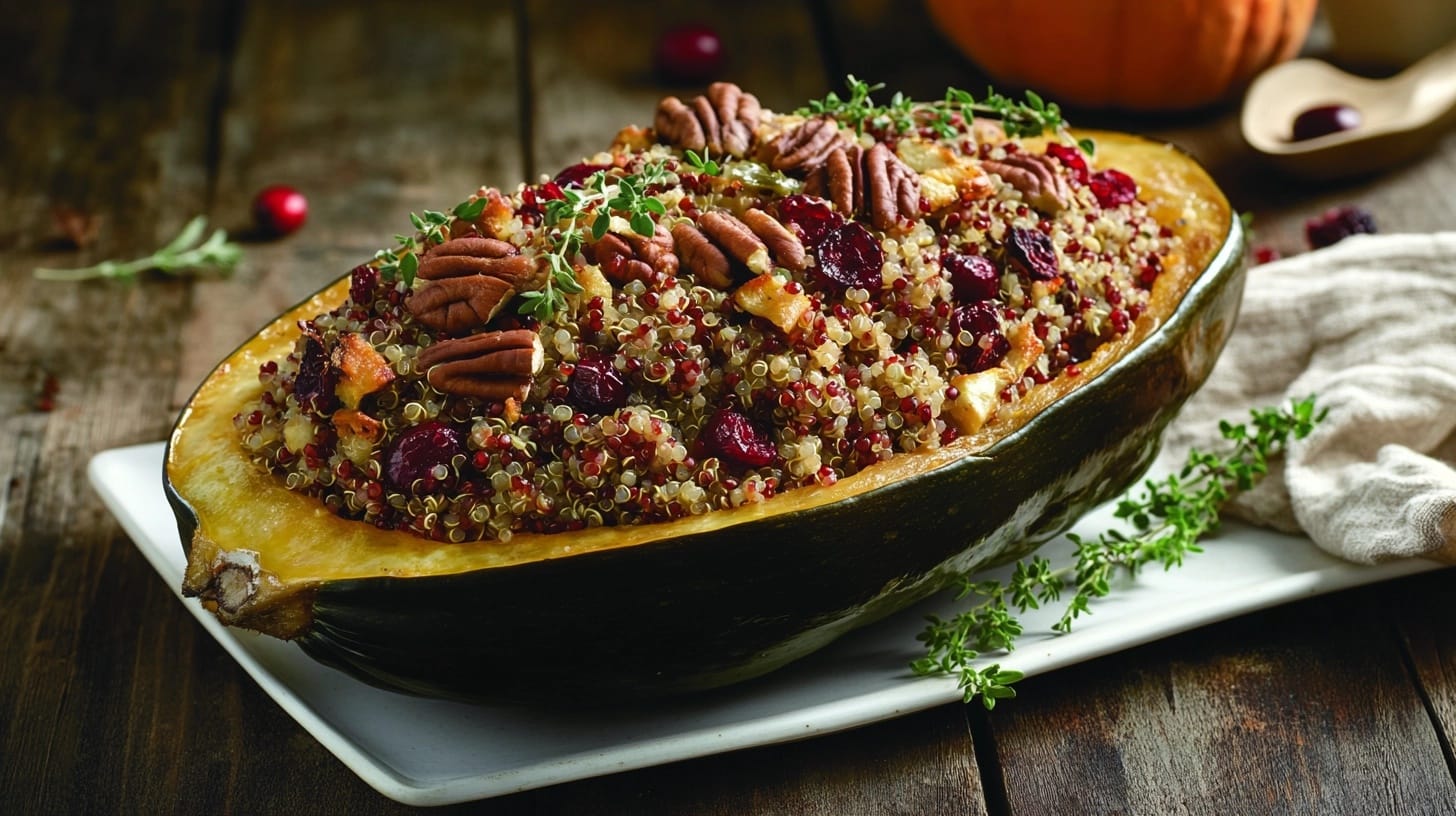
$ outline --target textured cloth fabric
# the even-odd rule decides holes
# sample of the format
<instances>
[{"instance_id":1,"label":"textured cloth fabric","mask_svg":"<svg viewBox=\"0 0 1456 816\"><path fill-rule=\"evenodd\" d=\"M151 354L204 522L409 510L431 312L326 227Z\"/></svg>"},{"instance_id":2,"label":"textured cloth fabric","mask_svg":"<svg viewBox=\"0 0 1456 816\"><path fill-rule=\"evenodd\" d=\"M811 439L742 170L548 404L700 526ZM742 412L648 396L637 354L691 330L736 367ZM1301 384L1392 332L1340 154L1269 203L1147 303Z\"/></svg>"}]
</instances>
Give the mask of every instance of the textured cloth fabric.
<instances>
[{"instance_id":1,"label":"textured cloth fabric","mask_svg":"<svg viewBox=\"0 0 1456 816\"><path fill-rule=\"evenodd\" d=\"M1351 561L1371 563L1404 557L1425 556L1456 562L1456 232L1427 235L1354 236L1331 247L1251 268L1238 323L1209 381L1187 404L1165 437L1162 464L1170 469L1181 465L1190 446L1211 452L1228 448L1218 432L1219 419L1246 419L1250 410L1313 396L1328 415L1307 438L1291 442L1285 456L1253 490L1236 498L1228 511L1256 524L1307 534L1320 548Z\"/></svg>"}]
</instances>

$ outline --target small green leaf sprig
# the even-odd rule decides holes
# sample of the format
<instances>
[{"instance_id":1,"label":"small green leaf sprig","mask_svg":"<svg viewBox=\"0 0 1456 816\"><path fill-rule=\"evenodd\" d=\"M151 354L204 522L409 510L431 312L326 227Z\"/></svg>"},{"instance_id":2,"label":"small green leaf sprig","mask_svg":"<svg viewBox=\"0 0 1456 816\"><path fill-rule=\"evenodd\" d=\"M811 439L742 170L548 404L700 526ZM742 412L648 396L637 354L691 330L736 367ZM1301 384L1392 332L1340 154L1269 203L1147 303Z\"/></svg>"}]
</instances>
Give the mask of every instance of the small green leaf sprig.
<instances>
[{"instance_id":1,"label":"small green leaf sprig","mask_svg":"<svg viewBox=\"0 0 1456 816\"><path fill-rule=\"evenodd\" d=\"M542 289L522 293L518 312L547 322L565 306L565 295L582 292L571 262L587 242L588 234L592 241L601 241L609 230L614 212L626 219L633 232L645 237L654 236L657 218L666 214L666 206L663 201L647 193L648 188L667 182L667 168L662 162L648 162L639 172L609 180L605 171L598 171L584 181L580 189L562 189L562 198L548 201L543 205L542 226L546 229L550 249L546 255L549 273Z\"/></svg>"},{"instance_id":2,"label":"small green leaf sprig","mask_svg":"<svg viewBox=\"0 0 1456 816\"><path fill-rule=\"evenodd\" d=\"M977 667L974 661L986 654L1012 651L1024 629L1015 615L1059 600L1066 589L1073 593L1053 630L1068 633L1076 619L1091 612L1091 601L1111 594L1113 578L1120 574L1134 578L1144 566L1159 564L1166 570L1182 565L1188 555L1201 552L1200 538L1218 526L1220 510L1231 497L1254 486L1268 471L1268 459L1282 452L1291 438L1304 438L1325 415L1310 397L1283 407L1252 410L1249 424L1220 423L1221 436L1234 444L1230 452L1221 454L1191 451L1182 470L1161 480L1147 480L1138 496L1121 498L1113 514L1133 528L1130 534L1114 528L1090 539L1068 535L1076 548L1074 563L1057 569L1042 555L1017 562L1008 581L959 579L956 600L977 597L977 602L947 620L932 615L918 639L926 645L926 655L912 662L911 670L920 675L953 674L967 703L979 699L988 710L999 700L1017 696L1012 684L1021 678L1021 672L1002 669L999 664Z\"/></svg>"},{"instance_id":3,"label":"small green leaf sprig","mask_svg":"<svg viewBox=\"0 0 1456 816\"><path fill-rule=\"evenodd\" d=\"M199 215L189 221L171 241L148 256L125 262L106 260L92 266L71 269L37 268L33 274L37 279L57 281L75 281L102 278L132 281L142 272L156 270L169 275L178 276L203 270L230 272L242 258L243 252L240 246L227 240L227 233L221 229L215 230L203 240L207 227L207 217Z\"/></svg>"},{"instance_id":4,"label":"small green leaf sprig","mask_svg":"<svg viewBox=\"0 0 1456 816\"><path fill-rule=\"evenodd\" d=\"M443 242L446 228L455 220L474 220L480 216L487 204L487 199L482 196L459 204L449 213L425 209L422 214L409 213L409 219L417 231L413 234L398 234L394 236L399 246L394 250L384 249L377 252L375 257L381 276L387 281L402 280L408 287L413 285L419 264L419 251L424 245Z\"/></svg>"},{"instance_id":5,"label":"small green leaf sprig","mask_svg":"<svg viewBox=\"0 0 1456 816\"><path fill-rule=\"evenodd\" d=\"M1015 138L1037 136L1047 133L1065 134L1068 127L1057 104L1048 102L1034 92L1026 91L1024 101L1019 102L988 89L984 98L978 100L968 91L949 87L942 99L929 102L913 100L898 92L893 95L888 105L877 105L870 95L885 88L883 83L869 83L850 75L845 78L849 97L845 98L833 91L794 112L803 116L828 115L862 133L867 129L901 134L926 125L943 138L953 138L979 114L1000 120L1007 136ZM1090 139L1076 142L1089 156L1096 148Z\"/></svg>"}]
</instances>

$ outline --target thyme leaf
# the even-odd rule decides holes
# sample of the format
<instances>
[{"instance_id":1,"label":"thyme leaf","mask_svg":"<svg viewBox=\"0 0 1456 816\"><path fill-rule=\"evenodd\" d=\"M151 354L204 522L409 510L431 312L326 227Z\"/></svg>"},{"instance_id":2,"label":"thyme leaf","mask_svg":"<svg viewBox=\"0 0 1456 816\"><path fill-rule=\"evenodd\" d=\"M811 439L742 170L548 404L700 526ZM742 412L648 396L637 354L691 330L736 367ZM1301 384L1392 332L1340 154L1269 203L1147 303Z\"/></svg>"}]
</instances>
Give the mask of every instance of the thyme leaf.
<instances>
[{"instance_id":1,"label":"thyme leaf","mask_svg":"<svg viewBox=\"0 0 1456 816\"><path fill-rule=\"evenodd\" d=\"M129 261L106 260L91 266L71 269L37 268L33 273L36 278L44 280L73 281L101 278L132 280L140 273L153 269L174 276L210 269L229 273L242 258L243 252L240 246L227 240L227 233L221 229L215 230L203 241L207 228L206 216L198 215L189 221L171 241L148 256Z\"/></svg>"},{"instance_id":2,"label":"thyme leaf","mask_svg":"<svg viewBox=\"0 0 1456 816\"><path fill-rule=\"evenodd\" d=\"M667 213L665 202L648 193L649 188L667 181L667 170L663 162L650 162L635 174L609 178L605 171L597 171L585 180L580 189L562 190L562 198L548 201L543 205L542 225L547 231L547 241L550 247L546 255L549 273L541 290L522 293L518 313L533 316L545 322L566 306L565 295L583 291L573 269L573 260L587 243L601 240L609 232L613 215L624 217L632 231L644 237L655 235L657 218Z\"/></svg>"},{"instance_id":3,"label":"thyme leaf","mask_svg":"<svg viewBox=\"0 0 1456 816\"><path fill-rule=\"evenodd\" d=\"M796 110L796 114L803 116L829 116L861 133L870 130L899 135L926 126L943 138L952 138L966 130L978 114L999 120L1008 137L1030 137L1049 133L1065 135L1068 127L1058 106L1028 90L1023 101L1017 101L988 89L986 95L979 99L967 91L951 87L939 101L918 102L896 92L887 106L876 105L871 95L885 88L883 83L868 83L849 74L846 78L848 98L832 92ZM1076 143L1090 155L1094 147L1088 139Z\"/></svg>"},{"instance_id":4,"label":"thyme leaf","mask_svg":"<svg viewBox=\"0 0 1456 816\"><path fill-rule=\"evenodd\" d=\"M1267 473L1269 458L1282 452L1291 438L1304 438L1325 415L1310 397L1284 406L1251 411L1248 424L1220 423L1220 433L1233 447L1226 453L1190 451L1183 469L1160 480L1146 480L1139 494L1120 499L1113 514L1132 528L1128 533L1114 528L1092 538L1069 535L1076 548L1074 563L1057 568L1046 558L1037 554L1016 564L1008 581L975 580L969 575L959 577L956 600L974 599L973 603L947 620L932 615L918 638L926 647L926 655L912 662L911 670L920 675L955 675L967 703L979 699L988 710L1000 699L1016 696L1009 686L1021 676L995 665L979 667L974 662L985 654L1012 651L1023 627L1015 615L1060 600L1065 591L1071 595L1054 630L1066 634L1080 616L1090 614L1092 601L1110 595L1114 576L1135 577L1146 565L1159 564L1166 570L1182 565L1186 557L1201 551L1200 538L1218 526L1221 508L1237 493L1250 489Z\"/></svg>"}]
</instances>

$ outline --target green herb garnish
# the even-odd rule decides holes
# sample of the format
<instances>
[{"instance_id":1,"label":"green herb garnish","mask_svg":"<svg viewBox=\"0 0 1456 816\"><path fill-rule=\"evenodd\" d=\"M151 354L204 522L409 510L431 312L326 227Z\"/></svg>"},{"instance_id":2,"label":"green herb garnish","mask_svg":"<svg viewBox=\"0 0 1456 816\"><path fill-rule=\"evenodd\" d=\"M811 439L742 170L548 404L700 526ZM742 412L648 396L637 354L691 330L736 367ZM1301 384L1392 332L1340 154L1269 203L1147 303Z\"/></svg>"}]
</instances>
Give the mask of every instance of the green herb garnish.
<instances>
[{"instance_id":1,"label":"green herb garnish","mask_svg":"<svg viewBox=\"0 0 1456 816\"><path fill-rule=\"evenodd\" d=\"M930 102L918 102L896 92L887 106L876 105L871 95L885 87L883 83L869 83L850 75L845 79L849 94L845 99L833 91L794 112L803 116L826 115L854 128L858 134L870 129L901 134L926 125L943 138L951 138L971 123L978 113L1000 120L1008 137L1038 136L1048 132L1064 134L1067 127L1058 106L1029 91L1025 95L1024 101L1018 102L988 89L986 96L978 101L970 92L948 87L943 99ZM1091 141L1084 139L1077 142L1089 155L1093 149Z\"/></svg>"},{"instance_id":2,"label":"green herb garnish","mask_svg":"<svg viewBox=\"0 0 1456 816\"><path fill-rule=\"evenodd\" d=\"M225 231L219 228L202 241L207 225L206 216L198 215L188 222L177 236L167 244L146 257L124 262L106 260L92 266L71 269L38 268L33 271L36 278L47 280L69 281L102 278L132 280L142 272L153 269L171 275L177 276L201 270L231 271L242 258L242 249L239 245L229 242Z\"/></svg>"},{"instance_id":3,"label":"green herb garnish","mask_svg":"<svg viewBox=\"0 0 1456 816\"><path fill-rule=\"evenodd\" d=\"M596 172L585 181L580 189L563 189L563 198L544 203L542 225L547 231L551 250L546 254L549 274L542 290L522 293L519 313L532 315L543 321L550 320L565 304L565 293L577 293L582 291L571 262L589 239L599 242L609 231L613 214L626 218L633 232L645 237L653 237L656 229L656 216L666 215L666 205L659 199L646 193L647 188L667 181L667 170L660 161L646 164L638 173L609 180L604 170Z\"/></svg>"},{"instance_id":4,"label":"green herb garnish","mask_svg":"<svg viewBox=\"0 0 1456 816\"><path fill-rule=\"evenodd\" d=\"M706 150L701 156L689 148L685 151L684 162L699 173L710 176L718 176L722 171L721 166L715 161L710 158Z\"/></svg>"},{"instance_id":5,"label":"green herb garnish","mask_svg":"<svg viewBox=\"0 0 1456 816\"><path fill-rule=\"evenodd\" d=\"M1019 672L1002 670L999 665L977 668L972 662L988 653L1012 651L1023 627L1014 615L1061 599L1063 589L1073 592L1054 630L1066 634L1079 616L1091 613L1090 601L1110 595L1113 575L1136 576L1144 566L1156 563L1168 569L1181 565L1187 555L1200 552L1199 538L1218 527L1220 510L1233 495L1251 488L1267 471L1269 458L1283 451L1290 437L1304 438L1325 415L1310 397L1285 407L1251 411L1251 424L1220 423L1221 435L1235 445L1226 455L1191 451L1182 470L1161 480L1146 480L1139 496L1120 500L1114 516L1130 524L1134 533L1110 530L1091 540L1069 535L1077 550L1074 564L1055 569L1047 558L1038 555L1017 563L1008 582L960 577L956 599L976 597L978 602L946 621L933 615L919 637L928 653L910 665L915 674L955 674L967 703L979 698L988 710L999 700L1016 696L1011 684L1022 677Z\"/></svg>"}]
</instances>

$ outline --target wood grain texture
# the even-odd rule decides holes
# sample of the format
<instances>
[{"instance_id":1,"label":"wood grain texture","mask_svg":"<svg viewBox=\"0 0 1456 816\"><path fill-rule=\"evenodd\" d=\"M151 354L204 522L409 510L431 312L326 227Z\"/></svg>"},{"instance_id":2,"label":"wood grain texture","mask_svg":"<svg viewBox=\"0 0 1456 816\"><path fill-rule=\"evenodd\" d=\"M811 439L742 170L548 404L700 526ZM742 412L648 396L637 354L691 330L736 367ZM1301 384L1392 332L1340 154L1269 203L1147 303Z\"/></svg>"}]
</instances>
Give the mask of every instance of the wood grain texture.
<instances>
[{"instance_id":1,"label":"wood grain texture","mask_svg":"<svg viewBox=\"0 0 1456 816\"><path fill-rule=\"evenodd\" d=\"M160 438L172 419L165 400L176 380L177 329L189 302L186 284L156 280L137 285L41 282L31 277L34 266L69 266L147 251L200 209L205 195L208 101L220 74L218 17L212 10L100 2L0 8L6 24L0 61L6 111L0 159L0 395L0 693L0 797L13 812L106 812L131 776L115 758L129 748L143 752L146 738L131 729L127 717L132 699L161 677L161 666L137 661L137 646L145 625L177 615L175 602L90 492L84 476L87 459L103 448ZM103 223L94 245L81 252L60 250L49 220L53 203L84 208ZM193 47L166 50L162 43L191 43ZM41 397L53 391L53 406L47 411Z\"/></svg>"},{"instance_id":2,"label":"wood grain texture","mask_svg":"<svg viewBox=\"0 0 1456 816\"><path fill-rule=\"evenodd\" d=\"M1446 813L1456 809L1456 794L1435 728L1402 665L1401 650L1378 608L1390 592L1401 592L1400 583L1344 593L1268 612L1084 664L1024 683L1017 704L997 708L990 720L1011 812L1202 813Z\"/></svg>"}]
</instances>

